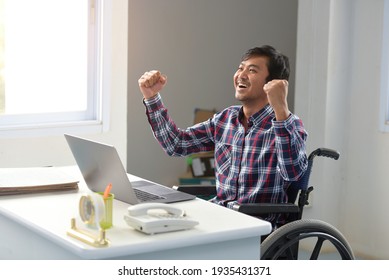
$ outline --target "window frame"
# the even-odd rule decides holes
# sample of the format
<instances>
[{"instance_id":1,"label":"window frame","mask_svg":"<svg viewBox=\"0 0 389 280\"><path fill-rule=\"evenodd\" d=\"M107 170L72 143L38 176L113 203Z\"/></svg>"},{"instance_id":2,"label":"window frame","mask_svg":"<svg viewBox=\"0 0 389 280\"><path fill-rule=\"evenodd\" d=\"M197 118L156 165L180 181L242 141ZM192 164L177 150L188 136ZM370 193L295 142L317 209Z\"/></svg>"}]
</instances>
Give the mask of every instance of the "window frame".
<instances>
[{"instance_id":1,"label":"window frame","mask_svg":"<svg viewBox=\"0 0 389 280\"><path fill-rule=\"evenodd\" d=\"M381 71L381 79L380 100L380 130L383 132L389 132L389 0L385 0L384 3L383 26L382 41Z\"/></svg>"},{"instance_id":2,"label":"window frame","mask_svg":"<svg viewBox=\"0 0 389 280\"><path fill-rule=\"evenodd\" d=\"M88 0L88 11L90 19L94 24L94 28L88 29L88 93L88 106L89 110L80 112L46 113L48 114L23 114L11 116L4 115L0 117L2 120L0 124L0 138L26 137L60 135L67 133L72 133L76 134L85 133L102 133L109 129L109 103L110 98L109 91L111 80L110 74L111 56L111 43L108 36L103 35L108 34L111 29L111 23L112 5L111 1L103 0ZM67 120L61 120L66 113L68 115ZM30 120L21 124L21 119ZM10 125L3 125L7 123Z\"/></svg>"}]
</instances>

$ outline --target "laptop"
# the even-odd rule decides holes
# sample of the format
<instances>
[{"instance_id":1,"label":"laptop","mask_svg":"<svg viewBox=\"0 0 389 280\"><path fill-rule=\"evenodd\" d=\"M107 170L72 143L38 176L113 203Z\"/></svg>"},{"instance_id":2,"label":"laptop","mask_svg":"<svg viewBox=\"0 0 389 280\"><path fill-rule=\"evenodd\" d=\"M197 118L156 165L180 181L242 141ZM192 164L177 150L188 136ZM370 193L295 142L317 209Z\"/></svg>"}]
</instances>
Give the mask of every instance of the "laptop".
<instances>
[{"instance_id":1,"label":"laptop","mask_svg":"<svg viewBox=\"0 0 389 280\"><path fill-rule=\"evenodd\" d=\"M165 186L139 178L130 182L131 175L127 174L115 147L113 146L78 137L73 135L65 134L65 137L85 181L89 189L94 192L103 192L108 184L112 183L112 192L115 196L115 199L134 205L141 203L148 202L170 203L182 201L193 200L195 196L181 192Z\"/></svg>"}]
</instances>

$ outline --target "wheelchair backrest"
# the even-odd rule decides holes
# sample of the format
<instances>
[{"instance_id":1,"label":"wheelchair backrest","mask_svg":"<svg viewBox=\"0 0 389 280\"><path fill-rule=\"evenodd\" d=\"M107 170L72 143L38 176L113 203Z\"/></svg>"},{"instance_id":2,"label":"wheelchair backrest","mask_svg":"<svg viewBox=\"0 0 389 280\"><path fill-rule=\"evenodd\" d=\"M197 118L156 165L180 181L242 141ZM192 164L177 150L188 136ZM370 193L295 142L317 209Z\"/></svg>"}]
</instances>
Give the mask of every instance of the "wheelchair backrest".
<instances>
[{"instance_id":1,"label":"wheelchair backrest","mask_svg":"<svg viewBox=\"0 0 389 280\"><path fill-rule=\"evenodd\" d=\"M331 149L325 148L319 148L310 153L308 157L308 165L307 169L301 178L297 181L291 182L287 190L288 202L289 203L295 203L298 196L300 192L306 192L308 188L310 176L312 171L313 161L316 156L322 156L331 158L337 160L340 156L339 152L336 151ZM304 201L302 206L304 206L307 202L308 201Z\"/></svg>"}]
</instances>

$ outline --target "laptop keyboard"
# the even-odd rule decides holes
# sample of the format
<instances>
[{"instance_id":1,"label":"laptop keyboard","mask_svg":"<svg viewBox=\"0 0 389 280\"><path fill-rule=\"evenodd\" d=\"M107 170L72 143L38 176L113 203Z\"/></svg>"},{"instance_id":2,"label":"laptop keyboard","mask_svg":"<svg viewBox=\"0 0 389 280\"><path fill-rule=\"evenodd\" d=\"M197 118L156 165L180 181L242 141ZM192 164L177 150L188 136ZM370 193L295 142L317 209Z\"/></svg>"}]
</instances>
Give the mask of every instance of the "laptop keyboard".
<instances>
[{"instance_id":1,"label":"laptop keyboard","mask_svg":"<svg viewBox=\"0 0 389 280\"><path fill-rule=\"evenodd\" d=\"M155 200L159 199L163 199L163 197L146 192L143 191L139 189L134 188L135 193L138 199L142 202Z\"/></svg>"}]
</instances>

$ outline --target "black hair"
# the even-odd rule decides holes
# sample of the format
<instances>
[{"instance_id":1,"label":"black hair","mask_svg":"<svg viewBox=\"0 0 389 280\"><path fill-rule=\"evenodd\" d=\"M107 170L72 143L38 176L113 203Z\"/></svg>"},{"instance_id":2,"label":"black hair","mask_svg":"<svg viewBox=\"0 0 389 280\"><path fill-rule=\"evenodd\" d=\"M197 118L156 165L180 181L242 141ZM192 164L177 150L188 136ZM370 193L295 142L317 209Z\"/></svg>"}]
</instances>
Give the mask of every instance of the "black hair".
<instances>
[{"instance_id":1,"label":"black hair","mask_svg":"<svg viewBox=\"0 0 389 280\"><path fill-rule=\"evenodd\" d=\"M290 71L289 64L289 58L278 51L273 47L269 45L263 45L263 46L250 49L242 56L242 61L245 61L252 57L256 57L261 56L269 58L267 64L269 75L265 81L268 82L274 79L283 79L288 80Z\"/></svg>"}]
</instances>

